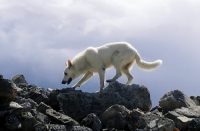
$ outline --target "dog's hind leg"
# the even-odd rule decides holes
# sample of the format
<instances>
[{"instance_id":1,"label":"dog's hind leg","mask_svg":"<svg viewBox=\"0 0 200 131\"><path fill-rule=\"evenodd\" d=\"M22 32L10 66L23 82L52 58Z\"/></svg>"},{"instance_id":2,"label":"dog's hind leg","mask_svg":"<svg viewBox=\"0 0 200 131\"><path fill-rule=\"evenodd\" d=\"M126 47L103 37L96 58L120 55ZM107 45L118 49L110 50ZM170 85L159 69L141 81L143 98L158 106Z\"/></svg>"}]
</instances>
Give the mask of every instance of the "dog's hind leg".
<instances>
[{"instance_id":1,"label":"dog's hind leg","mask_svg":"<svg viewBox=\"0 0 200 131\"><path fill-rule=\"evenodd\" d=\"M129 85L133 79L134 77L130 74L129 70L123 67L122 66L122 71L126 76L128 80L127 79L126 85Z\"/></svg>"},{"instance_id":2,"label":"dog's hind leg","mask_svg":"<svg viewBox=\"0 0 200 131\"><path fill-rule=\"evenodd\" d=\"M79 82L77 83L73 86L71 87L74 89L77 87L79 87L90 78L93 76L93 73L88 71L81 79L82 80L77 81Z\"/></svg>"},{"instance_id":3,"label":"dog's hind leg","mask_svg":"<svg viewBox=\"0 0 200 131\"><path fill-rule=\"evenodd\" d=\"M105 86L104 84L105 78L105 68L101 68L103 69L99 69L98 74L99 74L100 82L100 91L102 91Z\"/></svg>"},{"instance_id":4,"label":"dog's hind leg","mask_svg":"<svg viewBox=\"0 0 200 131\"><path fill-rule=\"evenodd\" d=\"M133 79L134 78L130 73L130 71L129 71L135 60L133 60L133 61L129 63L122 67L122 73L125 74L128 80L127 79L126 85L129 85Z\"/></svg>"}]
</instances>

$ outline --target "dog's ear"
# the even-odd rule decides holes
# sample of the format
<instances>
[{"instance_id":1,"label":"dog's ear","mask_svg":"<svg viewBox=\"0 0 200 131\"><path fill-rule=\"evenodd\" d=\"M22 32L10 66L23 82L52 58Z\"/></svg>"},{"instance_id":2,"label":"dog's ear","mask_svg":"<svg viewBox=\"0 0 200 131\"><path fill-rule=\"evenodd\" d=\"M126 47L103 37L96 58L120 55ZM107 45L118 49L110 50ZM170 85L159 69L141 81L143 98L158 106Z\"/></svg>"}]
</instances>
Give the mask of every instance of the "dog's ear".
<instances>
[{"instance_id":1,"label":"dog's ear","mask_svg":"<svg viewBox=\"0 0 200 131\"><path fill-rule=\"evenodd\" d=\"M69 59L67 65L68 63L68 67L71 67L72 65L72 63Z\"/></svg>"}]
</instances>

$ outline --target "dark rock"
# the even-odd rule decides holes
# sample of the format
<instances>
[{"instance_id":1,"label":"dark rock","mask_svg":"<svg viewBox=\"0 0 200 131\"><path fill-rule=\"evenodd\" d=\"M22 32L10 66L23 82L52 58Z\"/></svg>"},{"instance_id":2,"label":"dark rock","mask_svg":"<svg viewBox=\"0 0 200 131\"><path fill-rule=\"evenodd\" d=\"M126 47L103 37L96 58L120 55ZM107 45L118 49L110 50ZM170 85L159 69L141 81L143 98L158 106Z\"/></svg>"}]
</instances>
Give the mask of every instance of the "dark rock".
<instances>
[{"instance_id":1,"label":"dark rock","mask_svg":"<svg viewBox=\"0 0 200 131\"><path fill-rule=\"evenodd\" d=\"M15 102L21 105L24 109L24 111L30 112L32 109L37 109L38 105L37 103L30 99L26 99L21 97L17 97L14 99L14 103Z\"/></svg>"},{"instance_id":2,"label":"dark rock","mask_svg":"<svg viewBox=\"0 0 200 131\"><path fill-rule=\"evenodd\" d=\"M19 119L14 115L7 115L5 121L5 129L10 130L16 130L21 128L21 123Z\"/></svg>"},{"instance_id":3,"label":"dark rock","mask_svg":"<svg viewBox=\"0 0 200 131\"><path fill-rule=\"evenodd\" d=\"M70 131L91 131L93 130L87 127L82 126L78 126L68 127L66 126L67 131L69 130Z\"/></svg>"},{"instance_id":4,"label":"dark rock","mask_svg":"<svg viewBox=\"0 0 200 131\"><path fill-rule=\"evenodd\" d=\"M49 125L44 124L40 123L37 123L34 127L33 131L49 131Z\"/></svg>"},{"instance_id":5,"label":"dark rock","mask_svg":"<svg viewBox=\"0 0 200 131\"><path fill-rule=\"evenodd\" d=\"M16 86L17 85L10 80L2 78L4 77L2 76L1 75L0 84L0 105L8 104L10 102L17 96L17 91L21 91L21 90L20 88Z\"/></svg>"},{"instance_id":6,"label":"dark rock","mask_svg":"<svg viewBox=\"0 0 200 131\"><path fill-rule=\"evenodd\" d=\"M59 93L57 97L61 108L65 114L73 118L78 121L80 121L88 115L88 114L93 113L99 115L109 107L115 104L118 104L123 105L129 109L134 109L139 108L144 111L149 111L151 107L151 103L150 96L148 89L146 87L134 84L130 86L126 86L117 82L111 82L108 87L103 90L102 92L94 93L88 93L74 90L67 93Z\"/></svg>"},{"instance_id":7,"label":"dark rock","mask_svg":"<svg viewBox=\"0 0 200 131\"><path fill-rule=\"evenodd\" d=\"M90 114L85 118L82 120L81 124L88 127L94 131L101 131L102 127L102 124L98 117L93 113Z\"/></svg>"},{"instance_id":8,"label":"dark rock","mask_svg":"<svg viewBox=\"0 0 200 131\"><path fill-rule=\"evenodd\" d=\"M60 110L59 103L57 99L57 95L62 91L58 89L57 89L52 91L48 94L49 102L50 100L49 105L50 106L55 110L58 111Z\"/></svg>"},{"instance_id":9,"label":"dark rock","mask_svg":"<svg viewBox=\"0 0 200 131\"><path fill-rule=\"evenodd\" d=\"M53 109L51 107L42 102L41 102L38 107L37 110L38 111L44 114L46 114L46 110L49 109Z\"/></svg>"},{"instance_id":10,"label":"dark rock","mask_svg":"<svg viewBox=\"0 0 200 131\"><path fill-rule=\"evenodd\" d=\"M159 106L157 106L153 108L149 111L153 114L155 114L162 117L163 115L163 111L161 107Z\"/></svg>"},{"instance_id":11,"label":"dark rock","mask_svg":"<svg viewBox=\"0 0 200 131\"><path fill-rule=\"evenodd\" d=\"M113 128L123 130L123 129L126 130L135 130L134 121L132 120L130 114L132 112L125 107L120 105L115 105L110 107L107 110L101 114L100 117L99 117L101 121L104 128L112 129Z\"/></svg>"},{"instance_id":12,"label":"dark rock","mask_svg":"<svg viewBox=\"0 0 200 131\"><path fill-rule=\"evenodd\" d=\"M133 109L130 113L131 119L132 117L134 121L137 122L138 121L140 116L144 115L144 112L142 111L138 108L137 109Z\"/></svg>"},{"instance_id":13,"label":"dark rock","mask_svg":"<svg viewBox=\"0 0 200 131\"><path fill-rule=\"evenodd\" d=\"M186 107L193 107L197 105L187 96L187 95L182 92L178 90L173 90L175 91L171 91L165 94L161 99L159 103L160 107L162 108L165 113L169 111L171 111L177 108Z\"/></svg>"},{"instance_id":14,"label":"dark rock","mask_svg":"<svg viewBox=\"0 0 200 131\"><path fill-rule=\"evenodd\" d=\"M22 131L32 131L33 130L35 125L36 125L37 121L36 120L32 115L30 112L23 112L22 114L21 123L22 127L21 128Z\"/></svg>"},{"instance_id":15,"label":"dark rock","mask_svg":"<svg viewBox=\"0 0 200 131\"><path fill-rule=\"evenodd\" d=\"M54 111L56 110L51 109L47 109L46 111L46 115L50 117L51 119L55 121L56 122L51 124L63 124L69 126L79 126L79 123L72 119L72 118L65 115L61 113Z\"/></svg>"},{"instance_id":16,"label":"dark rock","mask_svg":"<svg viewBox=\"0 0 200 131\"><path fill-rule=\"evenodd\" d=\"M34 117L36 120L37 121L41 123L43 125L48 124L52 121L51 120L49 117L42 113L35 110L32 110L31 112Z\"/></svg>"},{"instance_id":17,"label":"dark rock","mask_svg":"<svg viewBox=\"0 0 200 131\"><path fill-rule=\"evenodd\" d=\"M175 126L174 122L172 120L162 117L159 116L154 114L145 114L142 116L140 116L140 118L138 122L138 127L139 129L143 129L145 131L173 131L173 130Z\"/></svg>"},{"instance_id":18,"label":"dark rock","mask_svg":"<svg viewBox=\"0 0 200 131\"><path fill-rule=\"evenodd\" d=\"M25 79L24 75L20 74L21 75L16 75L16 76L12 78L12 81L16 84L23 84L21 83L25 84L28 84L26 80Z\"/></svg>"},{"instance_id":19,"label":"dark rock","mask_svg":"<svg viewBox=\"0 0 200 131\"><path fill-rule=\"evenodd\" d=\"M33 100L38 104L40 104L42 102L46 103L44 104L49 104L49 97L48 99L49 92L46 90L42 88L40 88L34 87L36 88L32 88L29 92L30 92L29 97L29 98Z\"/></svg>"},{"instance_id":20,"label":"dark rock","mask_svg":"<svg viewBox=\"0 0 200 131\"><path fill-rule=\"evenodd\" d=\"M200 118L196 118L194 119L189 123L188 127L189 131L200 131Z\"/></svg>"},{"instance_id":21,"label":"dark rock","mask_svg":"<svg viewBox=\"0 0 200 131\"><path fill-rule=\"evenodd\" d=\"M50 124L48 128L48 131L69 131L67 130L65 125L54 124ZM71 130L70 129L70 131L71 131Z\"/></svg>"},{"instance_id":22,"label":"dark rock","mask_svg":"<svg viewBox=\"0 0 200 131\"><path fill-rule=\"evenodd\" d=\"M196 96L191 96L190 98L194 101L197 106L200 106L200 96L194 97Z\"/></svg>"},{"instance_id":23,"label":"dark rock","mask_svg":"<svg viewBox=\"0 0 200 131\"><path fill-rule=\"evenodd\" d=\"M187 130L188 128L188 124L195 118L200 118L200 106L196 106L196 107L191 108L193 107L188 108L184 107L183 107L179 109L175 109L174 111L170 111L165 115L167 118L172 119L175 123L175 125L178 129L183 130Z\"/></svg>"}]
</instances>

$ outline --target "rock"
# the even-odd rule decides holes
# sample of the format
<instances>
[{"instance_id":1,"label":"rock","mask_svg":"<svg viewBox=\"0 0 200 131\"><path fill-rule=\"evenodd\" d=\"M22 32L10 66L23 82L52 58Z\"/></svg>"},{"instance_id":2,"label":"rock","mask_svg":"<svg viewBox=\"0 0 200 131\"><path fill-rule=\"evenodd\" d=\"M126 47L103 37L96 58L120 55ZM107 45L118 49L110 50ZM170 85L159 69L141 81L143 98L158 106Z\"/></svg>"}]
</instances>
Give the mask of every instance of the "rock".
<instances>
[{"instance_id":1,"label":"rock","mask_svg":"<svg viewBox=\"0 0 200 131\"><path fill-rule=\"evenodd\" d=\"M30 112L32 109L37 109L38 105L38 104L31 99L26 99L21 97L17 97L14 99L14 103L15 102L21 105L24 109L24 111Z\"/></svg>"},{"instance_id":2,"label":"rock","mask_svg":"<svg viewBox=\"0 0 200 131\"><path fill-rule=\"evenodd\" d=\"M172 120L162 117L159 116L154 114L145 114L142 116L140 116L138 123L138 128L144 131L173 131L173 130L175 126L174 122Z\"/></svg>"},{"instance_id":3,"label":"rock","mask_svg":"<svg viewBox=\"0 0 200 131\"><path fill-rule=\"evenodd\" d=\"M102 123L102 126L105 128L111 129L113 128L123 130L135 130L134 122L135 121L132 121L130 114L132 112L125 107L121 105L116 105L118 104L114 105L110 107L104 112L99 116L101 117L99 117ZM132 129L133 127L134 129Z\"/></svg>"},{"instance_id":4,"label":"rock","mask_svg":"<svg viewBox=\"0 0 200 131\"><path fill-rule=\"evenodd\" d=\"M61 113L54 111L56 110L51 109L47 109L46 111L46 115L50 117L51 119L55 121L56 122L51 124L63 124L69 126L79 126L79 123L72 119L72 118L65 115Z\"/></svg>"},{"instance_id":5,"label":"rock","mask_svg":"<svg viewBox=\"0 0 200 131\"><path fill-rule=\"evenodd\" d=\"M90 114L85 118L82 120L81 124L88 127L94 131L101 131L102 127L102 124L98 117L93 113Z\"/></svg>"},{"instance_id":6,"label":"rock","mask_svg":"<svg viewBox=\"0 0 200 131\"><path fill-rule=\"evenodd\" d=\"M82 126L75 126L71 127L66 127L67 131L92 131L90 128Z\"/></svg>"},{"instance_id":7,"label":"rock","mask_svg":"<svg viewBox=\"0 0 200 131\"><path fill-rule=\"evenodd\" d=\"M41 104L39 103L43 102L46 104L49 104L49 97L48 99L49 92L46 90L42 88L39 88L35 87L33 88L28 92L30 92L29 97L30 95L29 99L30 98L36 102L37 104Z\"/></svg>"},{"instance_id":8,"label":"rock","mask_svg":"<svg viewBox=\"0 0 200 131\"><path fill-rule=\"evenodd\" d=\"M65 125L54 124L50 124L48 128L48 131L69 131L67 130Z\"/></svg>"},{"instance_id":9,"label":"rock","mask_svg":"<svg viewBox=\"0 0 200 131\"><path fill-rule=\"evenodd\" d=\"M35 110L32 110L31 113L33 115L37 122L41 123L42 125L46 125L50 123L51 121L51 119L49 117L42 113Z\"/></svg>"},{"instance_id":10,"label":"rock","mask_svg":"<svg viewBox=\"0 0 200 131\"><path fill-rule=\"evenodd\" d=\"M161 107L159 106L157 106L153 108L149 111L153 114L155 114L162 117L163 115L163 111Z\"/></svg>"},{"instance_id":11,"label":"rock","mask_svg":"<svg viewBox=\"0 0 200 131\"><path fill-rule=\"evenodd\" d=\"M197 106L200 106L200 96L194 97L196 96L191 96L190 98L194 101Z\"/></svg>"},{"instance_id":12,"label":"rock","mask_svg":"<svg viewBox=\"0 0 200 131\"><path fill-rule=\"evenodd\" d=\"M174 111L169 111L165 116L170 119L172 119L175 123L175 125L178 129L183 130L187 130L188 128L189 123L195 118L200 118L200 106L195 106L197 107L191 107L189 108L183 107L179 109L175 109Z\"/></svg>"},{"instance_id":13,"label":"rock","mask_svg":"<svg viewBox=\"0 0 200 131\"><path fill-rule=\"evenodd\" d=\"M21 123L19 119L14 115L7 115L5 121L5 129L8 130L17 130L21 128Z\"/></svg>"},{"instance_id":14,"label":"rock","mask_svg":"<svg viewBox=\"0 0 200 131\"><path fill-rule=\"evenodd\" d=\"M0 84L0 105L4 105L9 103L10 102L15 98L16 98L17 94L17 91L21 91L21 90L20 88L16 86L17 85L10 80L2 78L4 77L2 76L1 75Z\"/></svg>"},{"instance_id":15,"label":"rock","mask_svg":"<svg viewBox=\"0 0 200 131\"><path fill-rule=\"evenodd\" d=\"M25 79L24 75L20 74L21 75L16 75L16 76L12 78L12 81L16 84L23 84L21 83L25 84L28 84L26 80Z\"/></svg>"},{"instance_id":16,"label":"rock","mask_svg":"<svg viewBox=\"0 0 200 131\"><path fill-rule=\"evenodd\" d=\"M175 91L171 91L167 93L163 96L159 102L160 107L162 108L165 113L169 111L171 111L177 108L186 107L195 107L196 105L187 95L182 92L178 90L173 90Z\"/></svg>"},{"instance_id":17,"label":"rock","mask_svg":"<svg viewBox=\"0 0 200 131\"><path fill-rule=\"evenodd\" d=\"M130 113L131 119L132 117L135 121L136 123L138 121L140 116L144 115L144 112L142 111L138 108L137 109L133 109Z\"/></svg>"},{"instance_id":18,"label":"rock","mask_svg":"<svg viewBox=\"0 0 200 131\"><path fill-rule=\"evenodd\" d=\"M32 131L33 130L35 125L36 125L37 121L36 120L32 115L30 112L23 112L22 114L21 123L22 127L21 128L22 131Z\"/></svg>"},{"instance_id":19,"label":"rock","mask_svg":"<svg viewBox=\"0 0 200 131\"><path fill-rule=\"evenodd\" d=\"M188 128L189 131L200 131L200 118L196 118L194 119L189 123Z\"/></svg>"},{"instance_id":20,"label":"rock","mask_svg":"<svg viewBox=\"0 0 200 131\"><path fill-rule=\"evenodd\" d=\"M46 110L49 109L53 109L51 107L42 102L41 102L38 107L37 110L38 111L44 114L46 114Z\"/></svg>"},{"instance_id":21,"label":"rock","mask_svg":"<svg viewBox=\"0 0 200 131\"><path fill-rule=\"evenodd\" d=\"M93 113L99 115L109 107L115 104L118 104L123 105L129 109L134 109L139 108L143 111L149 111L151 107L151 103L150 96L148 89L146 87L134 84L130 86L126 86L117 82L111 82L108 87L103 90L102 92L94 93L89 93L78 91L75 90L64 93L59 93L57 97L61 109L62 109L65 114L73 118L78 121L80 121L88 115L88 114Z\"/></svg>"},{"instance_id":22,"label":"rock","mask_svg":"<svg viewBox=\"0 0 200 131\"><path fill-rule=\"evenodd\" d=\"M60 110L59 103L57 99L57 96L61 91L57 89L52 91L51 91L48 96L50 103L49 101L49 106L51 106L54 110L59 111Z\"/></svg>"}]
</instances>

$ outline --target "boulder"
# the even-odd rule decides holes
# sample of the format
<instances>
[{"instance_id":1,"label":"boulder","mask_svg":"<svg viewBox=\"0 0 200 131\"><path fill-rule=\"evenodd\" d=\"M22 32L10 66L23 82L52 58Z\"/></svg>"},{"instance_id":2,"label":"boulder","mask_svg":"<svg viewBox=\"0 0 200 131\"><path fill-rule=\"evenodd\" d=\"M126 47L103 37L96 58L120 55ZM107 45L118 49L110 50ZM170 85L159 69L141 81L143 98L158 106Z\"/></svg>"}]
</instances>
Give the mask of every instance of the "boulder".
<instances>
[{"instance_id":1,"label":"boulder","mask_svg":"<svg viewBox=\"0 0 200 131\"><path fill-rule=\"evenodd\" d=\"M63 93L59 93L57 96L58 101L61 109L67 115L78 121L80 121L84 118L89 114L92 113L99 115L109 107L116 104L123 105L127 108L130 109L134 109L139 108L143 111L149 111L151 107L151 103L150 96L148 89L144 86L138 85L132 84L134 85L128 86L124 85L117 82L111 82L108 87L103 90L103 91L95 93L88 93L80 91L75 90Z\"/></svg>"},{"instance_id":2,"label":"boulder","mask_svg":"<svg viewBox=\"0 0 200 131\"><path fill-rule=\"evenodd\" d=\"M88 115L88 116L82 120L81 125L87 126L88 127L94 131L101 131L102 127L102 124L98 117L93 113L89 114Z\"/></svg>"},{"instance_id":3,"label":"boulder","mask_svg":"<svg viewBox=\"0 0 200 131\"><path fill-rule=\"evenodd\" d=\"M111 128L120 129L128 129L128 125L130 118L130 113L132 112L125 107L121 105L116 105L118 104L114 105L110 107L104 112L99 116L101 117L99 117L101 121L104 128L113 129Z\"/></svg>"},{"instance_id":4,"label":"boulder","mask_svg":"<svg viewBox=\"0 0 200 131\"><path fill-rule=\"evenodd\" d=\"M195 107L196 105L193 100L184 93L183 92L178 90L173 90L175 91L171 91L167 93L163 96L159 102L160 107L163 109L164 113L168 113L166 112L171 111L177 108L186 107Z\"/></svg>"},{"instance_id":5,"label":"boulder","mask_svg":"<svg viewBox=\"0 0 200 131\"><path fill-rule=\"evenodd\" d=\"M31 99L27 98L29 99L27 99L20 97L16 97L13 101L21 105L24 109L24 111L30 112L32 109L37 109L38 105L38 104Z\"/></svg>"},{"instance_id":6,"label":"boulder","mask_svg":"<svg viewBox=\"0 0 200 131\"><path fill-rule=\"evenodd\" d=\"M200 131L200 118L196 118L194 119L189 123L188 128L189 131Z\"/></svg>"},{"instance_id":7,"label":"boulder","mask_svg":"<svg viewBox=\"0 0 200 131\"><path fill-rule=\"evenodd\" d=\"M200 106L195 106L197 107L192 107L188 108L184 107L173 110L175 111L170 111L164 116L166 117L173 120L175 123L175 125L178 129L183 130L187 130L188 128L189 123L195 118L200 118Z\"/></svg>"},{"instance_id":8,"label":"boulder","mask_svg":"<svg viewBox=\"0 0 200 131\"><path fill-rule=\"evenodd\" d=\"M157 115L153 114L145 114L141 116L140 117L138 121L138 128L144 131L173 131L173 130L175 126L174 122L171 120L167 118L161 117Z\"/></svg>"},{"instance_id":9,"label":"boulder","mask_svg":"<svg viewBox=\"0 0 200 131\"><path fill-rule=\"evenodd\" d=\"M51 109L47 109L46 111L46 115L51 118L51 121L52 119L55 123L52 122L52 124L61 124L69 126L79 126L79 123L74 120L70 117L63 114L55 111L56 110Z\"/></svg>"},{"instance_id":10,"label":"boulder","mask_svg":"<svg viewBox=\"0 0 200 131\"><path fill-rule=\"evenodd\" d=\"M196 96L191 96L190 98L194 101L197 106L200 106L200 96L194 97Z\"/></svg>"},{"instance_id":11,"label":"boulder","mask_svg":"<svg viewBox=\"0 0 200 131\"><path fill-rule=\"evenodd\" d=\"M20 74L21 75L16 75L16 76L12 78L12 81L16 84L28 84L26 80L25 79L24 75Z\"/></svg>"}]
</instances>

